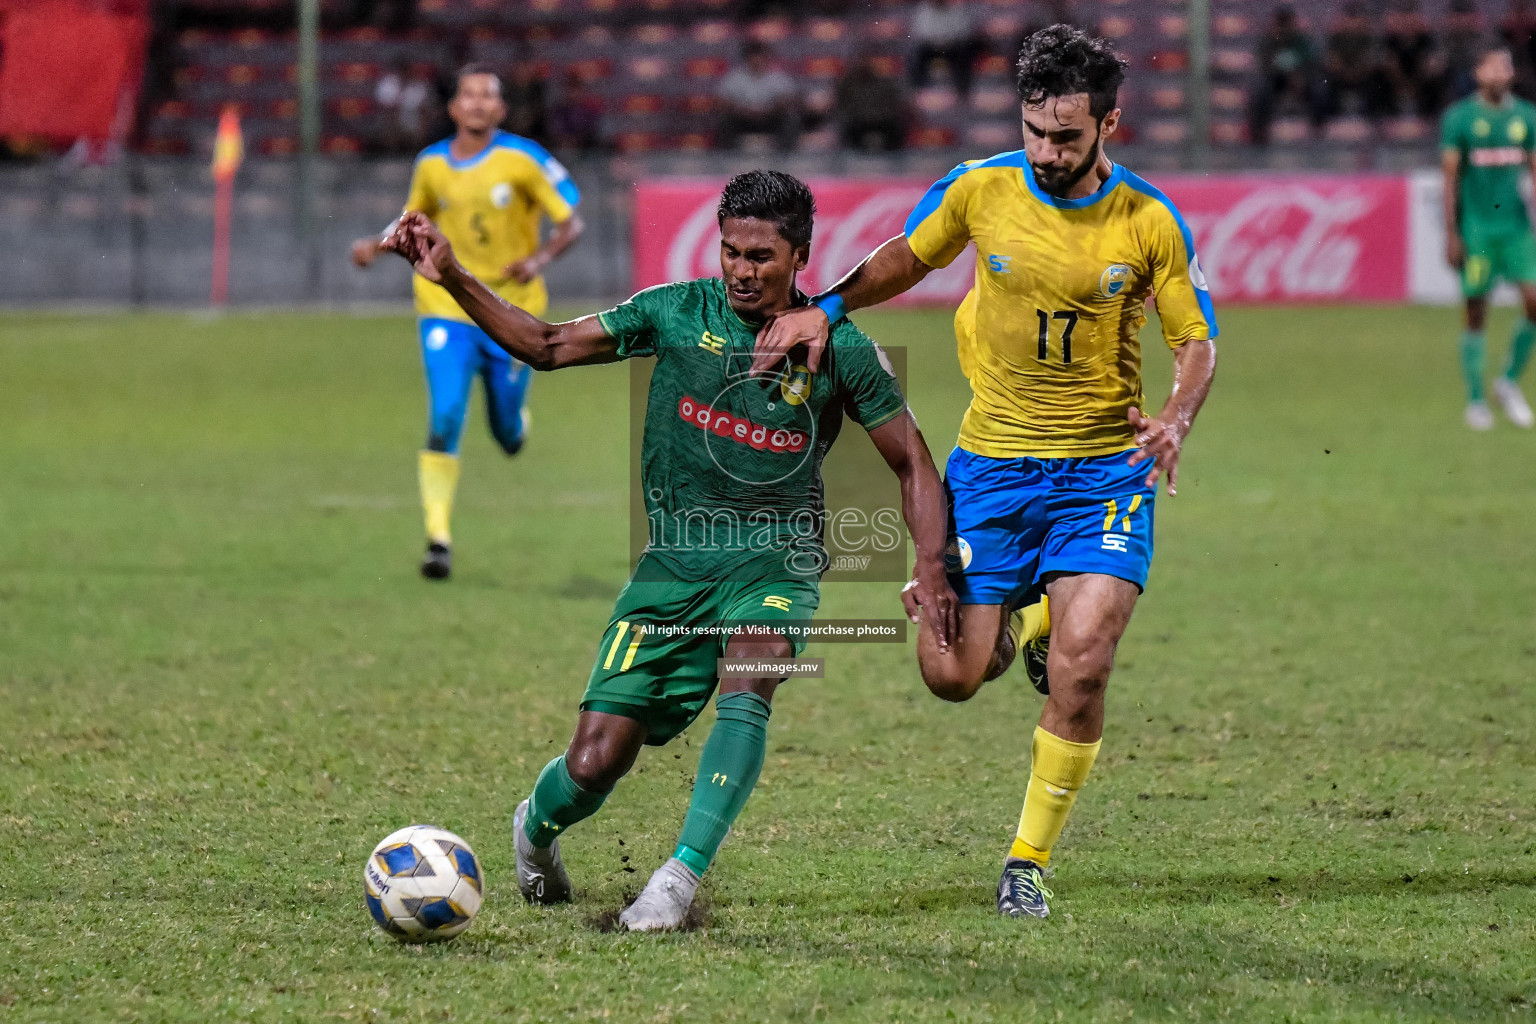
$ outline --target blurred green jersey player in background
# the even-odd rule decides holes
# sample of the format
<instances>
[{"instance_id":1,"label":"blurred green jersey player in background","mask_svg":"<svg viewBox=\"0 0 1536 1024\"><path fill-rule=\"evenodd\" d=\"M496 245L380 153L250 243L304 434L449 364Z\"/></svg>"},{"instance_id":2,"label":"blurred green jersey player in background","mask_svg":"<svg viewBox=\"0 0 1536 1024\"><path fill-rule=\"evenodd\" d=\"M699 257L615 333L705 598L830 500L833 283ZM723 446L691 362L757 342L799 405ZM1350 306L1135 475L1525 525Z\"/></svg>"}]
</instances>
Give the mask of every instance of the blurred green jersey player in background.
<instances>
[{"instance_id":1,"label":"blurred green jersey player in background","mask_svg":"<svg viewBox=\"0 0 1536 1024\"><path fill-rule=\"evenodd\" d=\"M1536 420L1517 383L1536 344L1536 245L1520 183L1527 171L1536 168L1536 108L1511 94L1515 71L1510 51L1501 43L1488 44L1475 67L1477 92L1447 109L1442 121L1442 160L1448 262L1460 273L1466 316L1459 352L1468 395L1465 421L1472 430L1489 430L1495 422L1484 396L1486 349L1485 328L1488 296L1500 279L1519 288L1524 316L1515 329L1502 373L1494 379L1493 394L1511 421L1519 427L1530 428Z\"/></svg>"}]
</instances>

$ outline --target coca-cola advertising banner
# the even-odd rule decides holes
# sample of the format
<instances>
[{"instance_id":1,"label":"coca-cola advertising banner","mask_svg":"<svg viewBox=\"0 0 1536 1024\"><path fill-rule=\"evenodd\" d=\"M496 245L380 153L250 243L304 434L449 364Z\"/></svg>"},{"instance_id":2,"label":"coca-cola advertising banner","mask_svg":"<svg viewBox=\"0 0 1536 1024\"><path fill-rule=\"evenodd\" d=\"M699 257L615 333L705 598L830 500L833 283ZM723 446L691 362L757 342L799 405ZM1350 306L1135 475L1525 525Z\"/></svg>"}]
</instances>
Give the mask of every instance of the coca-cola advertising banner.
<instances>
[{"instance_id":1,"label":"coca-cola advertising banner","mask_svg":"<svg viewBox=\"0 0 1536 1024\"><path fill-rule=\"evenodd\" d=\"M1409 298L1409 212L1407 180L1399 176L1218 175L1157 177L1153 180L1182 212L1192 231L1210 290L1218 301L1293 303L1350 301L1391 302ZM635 289L672 281L719 274L717 208L720 180L650 180L636 186L633 272ZM818 210L812 261L800 285L811 293L834 282L880 243L901 232L906 217L930 182L898 179L812 179ZM973 277L973 256L964 255L895 302L954 305L967 293Z\"/></svg>"}]
</instances>

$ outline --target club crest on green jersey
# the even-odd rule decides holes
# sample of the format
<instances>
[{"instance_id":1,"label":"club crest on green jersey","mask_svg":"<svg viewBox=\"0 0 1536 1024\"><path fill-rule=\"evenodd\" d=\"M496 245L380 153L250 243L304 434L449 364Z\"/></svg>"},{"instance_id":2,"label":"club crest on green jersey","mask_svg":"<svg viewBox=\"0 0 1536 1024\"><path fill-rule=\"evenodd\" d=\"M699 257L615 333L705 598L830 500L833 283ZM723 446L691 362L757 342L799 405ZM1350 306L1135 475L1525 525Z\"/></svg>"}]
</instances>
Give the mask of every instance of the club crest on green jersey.
<instances>
[{"instance_id":1,"label":"club crest on green jersey","mask_svg":"<svg viewBox=\"0 0 1536 1024\"><path fill-rule=\"evenodd\" d=\"M786 403L796 406L803 404L810 392L811 380L811 371L804 365L792 365L780 384L780 392L783 399Z\"/></svg>"}]
</instances>

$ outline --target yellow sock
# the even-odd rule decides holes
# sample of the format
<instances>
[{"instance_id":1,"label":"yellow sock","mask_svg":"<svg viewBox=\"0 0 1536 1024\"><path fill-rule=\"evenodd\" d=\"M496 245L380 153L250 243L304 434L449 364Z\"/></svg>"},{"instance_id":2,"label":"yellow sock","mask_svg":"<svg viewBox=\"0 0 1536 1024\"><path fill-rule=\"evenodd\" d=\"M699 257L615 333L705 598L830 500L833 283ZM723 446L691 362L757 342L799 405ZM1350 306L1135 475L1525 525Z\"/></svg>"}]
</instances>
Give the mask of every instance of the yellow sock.
<instances>
[{"instance_id":1,"label":"yellow sock","mask_svg":"<svg viewBox=\"0 0 1536 1024\"><path fill-rule=\"evenodd\" d=\"M1016 651L1024 644L1049 635L1050 625L1048 597L1043 595L1038 603L1014 610L1010 617L1009 628Z\"/></svg>"},{"instance_id":2,"label":"yellow sock","mask_svg":"<svg viewBox=\"0 0 1536 1024\"><path fill-rule=\"evenodd\" d=\"M426 529L429 540L444 544L451 544L450 520L453 502L460 471L460 461L456 455L424 450L419 453L419 479Z\"/></svg>"},{"instance_id":3,"label":"yellow sock","mask_svg":"<svg viewBox=\"0 0 1536 1024\"><path fill-rule=\"evenodd\" d=\"M1051 848L1060 836L1078 792L1085 784L1102 741L1084 744L1065 740L1037 727L1034 733L1031 776L1016 837L1010 850L1010 857L1032 860L1043 866L1049 862Z\"/></svg>"}]
</instances>

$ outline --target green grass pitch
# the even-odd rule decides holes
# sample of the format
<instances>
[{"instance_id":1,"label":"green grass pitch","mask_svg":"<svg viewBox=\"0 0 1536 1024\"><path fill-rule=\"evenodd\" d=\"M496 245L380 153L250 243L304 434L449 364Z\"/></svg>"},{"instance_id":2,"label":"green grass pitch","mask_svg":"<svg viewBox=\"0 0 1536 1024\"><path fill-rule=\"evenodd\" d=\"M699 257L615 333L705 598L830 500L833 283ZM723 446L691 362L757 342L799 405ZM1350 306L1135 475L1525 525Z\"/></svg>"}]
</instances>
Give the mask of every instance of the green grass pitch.
<instances>
[{"instance_id":1,"label":"green grass pitch","mask_svg":"<svg viewBox=\"0 0 1536 1024\"><path fill-rule=\"evenodd\" d=\"M532 910L516 894L508 818L541 766L565 744L605 614L628 569L626 369L578 368L536 380L532 443L514 462L493 450L478 409L469 426L456 528L458 577L439 587L414 576L421 537L413 467L425 415L413 326L406 316L4 316L0 340L0 1021L476 1021L501 1020L1419 1021L1529 1019L1536 1006L1536 561L1536 436L1507 426L1476 436L1461 427L1454 312L1405 309L1226 310L1218 383L1187 450L1179 497L1162 500L1153 581L1120 651L1102 756L1059 849L1052 920L1003 921L991 909L997 873L1021 805L1037 699L1016 669L966 706L943 706L922 689L909 645L825 646L829 677L780 691L762 783L704 886L704 930L661 937L602 933L594 923L641 886L675 841L709 716L672 747L648 751L602 812L564 841L580 900L568 909ZM440 948L403 948L374 929L361 903L360 867L375 841L419 819L452 827L475 845L490 879L486 907L468 934ZM944 312L861 314L860 323L890 346L908 346L912 404L942 460L967 400ZM823 616L897 615L896 586L829 586ZM1148 328L1146 360L1154 407L1166 392L1171 360ZM1510 321L1494 321L1495 363Z\"/></svg>"}]
</instances>

